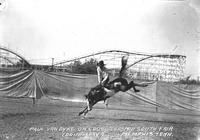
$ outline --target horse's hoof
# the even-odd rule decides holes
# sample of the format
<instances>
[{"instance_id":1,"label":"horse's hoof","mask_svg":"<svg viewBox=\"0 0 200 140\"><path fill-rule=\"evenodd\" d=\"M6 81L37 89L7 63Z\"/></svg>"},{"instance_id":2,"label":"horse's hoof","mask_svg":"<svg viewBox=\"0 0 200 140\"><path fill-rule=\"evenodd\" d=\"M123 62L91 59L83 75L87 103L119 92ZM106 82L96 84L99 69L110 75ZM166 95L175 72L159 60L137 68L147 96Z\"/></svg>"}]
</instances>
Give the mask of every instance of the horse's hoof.
<instances>
[{"instance_id":1,"label":"horse's hoof","mask_svg":"<svg viewBox=\"0 0 200 140\"><path fill-rule=\"evenodd\" d=\"M82 114L81 111L78 115L80 116Z\"/></svg>"}]
</instances>

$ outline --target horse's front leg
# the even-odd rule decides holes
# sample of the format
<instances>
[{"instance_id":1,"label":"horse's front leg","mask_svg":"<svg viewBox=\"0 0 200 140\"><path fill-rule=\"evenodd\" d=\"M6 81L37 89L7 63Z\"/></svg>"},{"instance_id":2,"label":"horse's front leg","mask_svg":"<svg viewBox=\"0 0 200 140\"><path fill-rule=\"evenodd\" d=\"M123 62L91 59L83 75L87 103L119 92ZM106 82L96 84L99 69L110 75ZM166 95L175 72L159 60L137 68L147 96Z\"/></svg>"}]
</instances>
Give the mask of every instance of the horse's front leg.
<instances>
[{"instance_id":1,"label":"horse's front leg","mask_svg":"<svg viewBox=\"0 0 200 140\"><path fill-rule=\"evenodd\" d=\"M105 107L106 110L108 107L108 99L105 99L104 101Z\"/></svg>"},{"instance_id":2,"label":"horse's front leg","mask_svg":"<svg viewBox=\"0 0 200 140\"><path fill-rule=\"evenodd\" d=\"M84 112L88 110L88 107L85 107L80 113L79 111L79 116L83 114L84 113L86 113Z\"/></svg>"},{"instance_id":3,"label":"horse's front leg","mask_svg":"<svg viewBox=\"0 0 200 140\"><path fill-rule=\"evenodd\" d=\"M87 110L84 111L84 115L85 117L87 113L92 110L92 107L93 105L90 106L89 99L87 102Z\"/></svg>"},{"instance_id":4,"label":"horse's front leg","mask_svg":"<svg viewBox=\"0 0 200 140\"><path fill-rule=\"evenodd\" d=\"M86 116L86 115L90 110L87 109L84 113L84 116Z\"/></svg>"},{"instance_id":5,"label":"horse's front leg","mask_svg":"<svg viewBox=\"0 0 200 140\"><path fill-rule=\"evenodd\" d=\"M91 111L93 106L97 103L97 101L93 102L95 103L89 104L89 100L87 103L87 107L85 107L85 109L79 113L79 116L84 113L84 117L89 111Z\"/></svg>"},{"instance_id":6,"label":"horse's front leg","mask_svg":"<svg viewBox=\"0 0 200 140\"><path fill-rule=\"evenodd\" d=\"M85 107L83 111L79 112L79 116L83 114L84 114L85 117L86 115L89 111L90 111L92 110L87 108L89 107Z\"/></svg>"},{"instance_id":7,"label":"horse's front leg","mask_svg":"<svg viewBox=\"0 0 200 140\"><path fill-rule=\"evenodd\" d=\"M89 112L87 111L92 110L90 109L89 100L87 98L87 105L84 109L84 111L83 109L80 113L79 111L79 116L83 114L84 112L84 116Z\"/></svg>"}]
</instances>

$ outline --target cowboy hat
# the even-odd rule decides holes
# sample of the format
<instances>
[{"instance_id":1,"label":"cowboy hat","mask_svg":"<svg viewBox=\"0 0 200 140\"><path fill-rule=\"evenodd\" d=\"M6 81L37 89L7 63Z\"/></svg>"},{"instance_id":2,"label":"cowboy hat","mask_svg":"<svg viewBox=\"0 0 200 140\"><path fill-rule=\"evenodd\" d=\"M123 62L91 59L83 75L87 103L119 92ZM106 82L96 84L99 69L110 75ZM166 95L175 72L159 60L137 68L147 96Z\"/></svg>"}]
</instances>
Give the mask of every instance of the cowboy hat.
<instances>
[{"instance_id":1,"label":"cowboy hat","mask_svg":"<svg viewBox=\"0 0 200 140\"><path fill-rule=\"evenodd\" d=\"M104 61L102 60L98 62L97 65L100 66L105 66Z\"/></svg>"}]
</instances>

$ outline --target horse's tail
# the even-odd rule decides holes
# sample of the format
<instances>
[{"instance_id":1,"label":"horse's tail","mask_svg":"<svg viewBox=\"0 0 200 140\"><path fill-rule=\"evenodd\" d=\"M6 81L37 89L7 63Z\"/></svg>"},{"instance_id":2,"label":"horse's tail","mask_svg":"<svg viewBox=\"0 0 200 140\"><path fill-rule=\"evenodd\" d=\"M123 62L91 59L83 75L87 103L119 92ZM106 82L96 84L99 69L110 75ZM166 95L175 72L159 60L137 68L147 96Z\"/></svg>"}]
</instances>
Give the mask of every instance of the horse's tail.
<instances>
[{"instance_id":1,"label":"horse's tail","mask_svg":"<svg viewBox=\"0 0 200 140\"><path fill-rule=\"evenodd\" d=\"M126 70L127 60L128 62L128 56L123 56L121 62L121 67L119 75L119 77L122 77L124 74Z\"/></svg>"}]
</instances>

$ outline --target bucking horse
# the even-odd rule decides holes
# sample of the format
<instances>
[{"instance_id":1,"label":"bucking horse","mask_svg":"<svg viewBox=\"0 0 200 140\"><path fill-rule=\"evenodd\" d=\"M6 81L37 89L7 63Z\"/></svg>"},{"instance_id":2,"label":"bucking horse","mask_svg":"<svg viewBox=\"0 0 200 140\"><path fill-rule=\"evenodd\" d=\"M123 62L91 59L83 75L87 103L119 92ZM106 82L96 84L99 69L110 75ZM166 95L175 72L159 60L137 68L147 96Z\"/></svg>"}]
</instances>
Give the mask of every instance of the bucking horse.
<instances>
[{"instance_id":1,"label":"bucking horse","mask_svg":"<svg viewBox=\"0 0 200 140\"><path fill-rule=\"evenodd\" d=\"M123 92L125 92L131 89L132 88L135 92L139 92L141 90L136 89L136 86L142 87L146 87L148 85L143 83L142 84L136 83L135 83L132 81L131 80L128 84L128 80L124 78L123 77L123 73L125 72L127 63L127 59L124 58L126 57L122 57L122 64L121 69L119 73L119 77L111 81L107 84L103 86L102 85L98 85L91 89L87 95L85 95L85 96L87 100L87 105L80 113L79 111L79 116L83 114L84 114L84 116L90 111L91 111L93 106L100 101L104 101L104 104L105 102L107 107L107 99L111 97L120 91Z\"/></svg>"}]
</instances>

